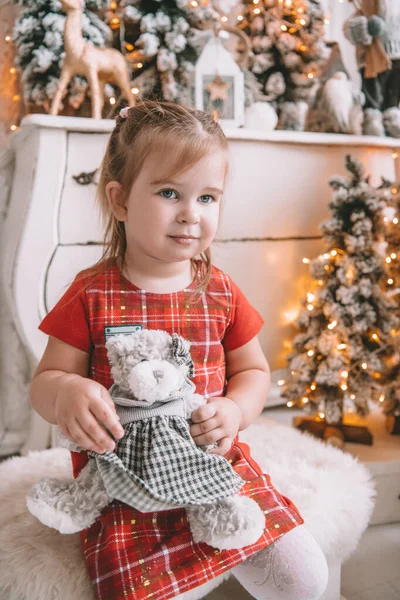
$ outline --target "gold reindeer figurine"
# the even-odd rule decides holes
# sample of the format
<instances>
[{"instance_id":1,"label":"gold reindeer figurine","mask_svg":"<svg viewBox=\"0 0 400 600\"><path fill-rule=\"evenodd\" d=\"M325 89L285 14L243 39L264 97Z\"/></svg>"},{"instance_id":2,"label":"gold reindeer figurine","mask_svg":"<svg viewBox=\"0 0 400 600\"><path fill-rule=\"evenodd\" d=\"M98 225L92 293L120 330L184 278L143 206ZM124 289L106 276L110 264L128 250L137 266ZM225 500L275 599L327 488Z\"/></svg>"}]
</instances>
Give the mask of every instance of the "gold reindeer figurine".
<instances>
[{"instance_id":1,"label":"gold reindeer figurine","mask_svg":"<svg viewBox=\"0 0 400 600\"><path fill-rule=\"evenodd\" d=\"M59 110L62 99L68 84L74 75L83 75L87 78L91 92L92 118L101 119L104 102L104 84L111 81L116 83L130 106L135 106L135 99L132 93L129 78L128 69L122 53L115 49L95 47L83 39L81 26L82 12L81 0L60 0L63 9L66 13L66 18L64 32L65 55L56 93L53 100L50 111L50 115L57 115Z\"/></svg>"}]
</instances>

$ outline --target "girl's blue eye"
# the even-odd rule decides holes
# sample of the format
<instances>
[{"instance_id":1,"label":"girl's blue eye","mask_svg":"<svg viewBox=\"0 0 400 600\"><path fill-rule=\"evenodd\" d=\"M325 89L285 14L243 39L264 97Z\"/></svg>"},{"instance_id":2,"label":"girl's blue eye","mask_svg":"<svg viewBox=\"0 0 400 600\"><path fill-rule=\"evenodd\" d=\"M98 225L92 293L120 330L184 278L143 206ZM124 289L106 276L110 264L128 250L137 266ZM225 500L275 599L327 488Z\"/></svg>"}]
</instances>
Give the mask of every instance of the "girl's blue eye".
<instances>
[{"instance_id":1,"label":"girl's blue eye","mask_svg":"<svg viewBox=\"0 0 400 600\"><path fill-rule=\"evenodd\" d=\"M165 189L167 190L163 190L159 193L165 198L170 199L175 199L177 196L176 191L172 189ZM175 196L170 195L172 194L175 194Z\"/></svg>"},{"instance_id":2,"label":"girl's blue eye","mask_svg":"<svg viewBox=\"0 0 400 600\"><path fill-rule=\"evenodd\" d=\"M200 201L205 204L209 204L213 202L214 199L213 196L207 195L205 195L200 197ZM203 200L206 199L205 201Z\"/></svg>"}]
</instances>

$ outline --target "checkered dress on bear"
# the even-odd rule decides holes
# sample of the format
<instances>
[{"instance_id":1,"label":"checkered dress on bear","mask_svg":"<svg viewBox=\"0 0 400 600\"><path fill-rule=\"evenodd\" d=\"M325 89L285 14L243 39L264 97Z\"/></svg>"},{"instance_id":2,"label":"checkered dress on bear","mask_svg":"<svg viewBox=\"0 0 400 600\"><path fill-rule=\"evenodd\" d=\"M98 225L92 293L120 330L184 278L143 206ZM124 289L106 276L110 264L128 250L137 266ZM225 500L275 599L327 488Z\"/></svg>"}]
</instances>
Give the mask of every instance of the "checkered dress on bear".
<instances>
[{"instance_id":1,"label":"checkered dress on bear","mask_svg":"<svg viewBox=\"0 0 400 600\"><path fill-rule=\"evenodd\" d=\"M209 504L231 496L242 488L245 482L238 476L225 458L218 455L207 453L196 445L190 434L188 421L185 417L184 398L163 405L157 408L153 406L137 408L137 417L131 422L125 425L125 436L116 442L115 451L101 454L89 453L96 461L104 483L109 495L143 512L196 505ZM165 414L169 404L173 404L172 414ZM146 417L146 412L153 416Z\"/></svg>"}]
</instances>

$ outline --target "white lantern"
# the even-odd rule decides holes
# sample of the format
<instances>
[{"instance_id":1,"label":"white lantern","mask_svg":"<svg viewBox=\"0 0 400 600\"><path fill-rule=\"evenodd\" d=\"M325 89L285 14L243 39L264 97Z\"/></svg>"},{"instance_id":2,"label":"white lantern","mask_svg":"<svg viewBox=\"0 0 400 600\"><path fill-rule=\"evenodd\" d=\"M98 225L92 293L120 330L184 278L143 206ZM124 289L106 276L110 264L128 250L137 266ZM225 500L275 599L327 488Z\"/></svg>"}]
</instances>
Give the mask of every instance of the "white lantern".
<instances>
[{"instance_id":1,"label":"white lantern","mask_svg":"<svg viewBox=\"0 0 400 600\"><path fill-rule=\"evenodd\" d=\"M225 49L218 35L212 35L211 39L207 42L200 56L195 69L195 105L197 109L213 113L216 119L223 126L242 126L244 122L244 74L233 58L230 52Z\"/></svg>"}]
</instances>

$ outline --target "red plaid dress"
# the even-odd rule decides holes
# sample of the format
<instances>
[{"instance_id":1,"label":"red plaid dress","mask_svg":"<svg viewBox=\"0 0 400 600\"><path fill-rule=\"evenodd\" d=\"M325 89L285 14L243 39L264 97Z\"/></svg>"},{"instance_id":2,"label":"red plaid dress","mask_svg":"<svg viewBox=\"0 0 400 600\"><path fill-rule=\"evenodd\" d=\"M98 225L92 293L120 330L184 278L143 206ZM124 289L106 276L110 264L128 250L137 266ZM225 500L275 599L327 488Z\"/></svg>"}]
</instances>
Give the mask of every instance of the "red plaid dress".
<instances>
[{"instance_id":1,"label":"red plaid dress","mask_svg":"<svg viewBox=\"0 0 400 600\"><path fill-rule=\"evenodd\" d=\"M80 535L87 567L99 600L131 600L148 599L159 600L173 597L202 584L236 565L303 522L294 504L275 490L268 475L264 474L250 456L248 447L236 440L226 457L246 483L239 492L256 500L265 513L265 531L257 543L239 550L219 551L205 544L196 544L192 539L184 510L179 509L154 513L141 513L117 501L113 501L91 527ZM162 329L171 334L175 332L192 342L191 351L195 366L194 382L198 393L208 396L222 396L225 390L225 353L240 347L256 336L262 325L262 319L229 277L214 266L209 285L196 304L190 304L195 281L186 289L176 293L156 294L139 289L123 276L116 265L84 282L76 280L39 327L42 331L91 354L90 376L108 388L112 383L104 341L105 327L138 323L147 329ZM86 455L72 453L75 477L86 461Z\"/></svg>"}]
</instances>

